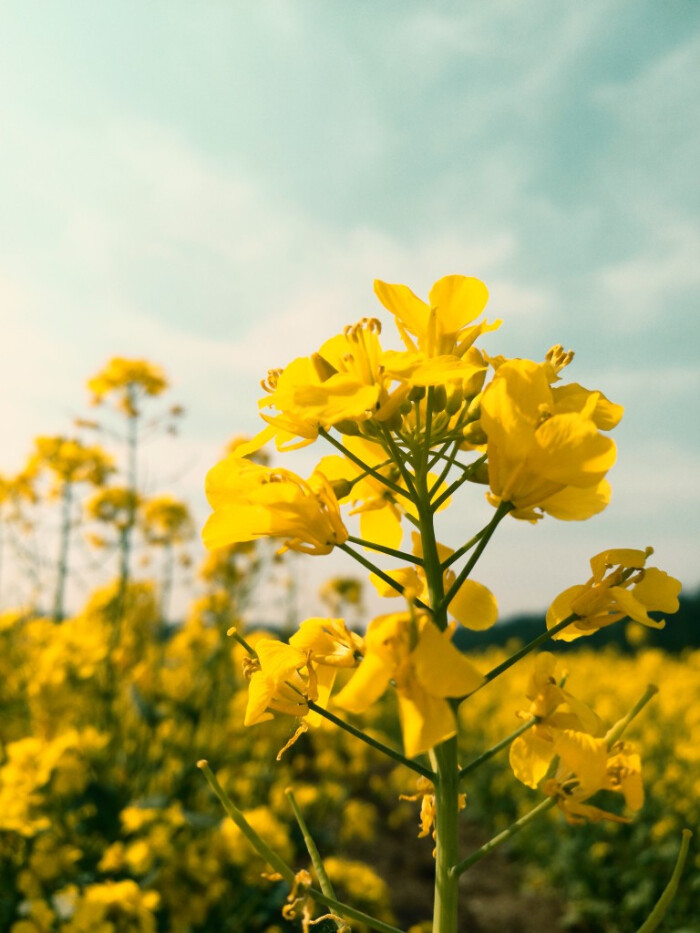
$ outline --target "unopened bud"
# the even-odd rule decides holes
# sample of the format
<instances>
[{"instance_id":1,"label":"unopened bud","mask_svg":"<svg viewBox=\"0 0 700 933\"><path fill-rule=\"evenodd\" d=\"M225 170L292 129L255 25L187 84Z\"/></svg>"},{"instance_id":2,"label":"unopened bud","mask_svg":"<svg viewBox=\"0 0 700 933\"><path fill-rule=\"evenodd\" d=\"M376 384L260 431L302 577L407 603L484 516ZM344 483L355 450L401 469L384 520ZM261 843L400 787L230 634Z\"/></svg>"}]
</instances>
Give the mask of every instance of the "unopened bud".
<instances>
[{"instance_id":1,"label":"unopened bud","mask_svg":"<svg viewBox=\"0 0 700 933\"><path fill-rule=\"evenodd\" d=\"M484 462L477 465L469 474L468 479L472 482L483 485L489 485L489 474L487 462Z\"/></svg>"},{"instance_id":2,"label":"unopened bud","mask_svg":"<svg viewBox=\"0 0 700 933\"><path fill-rule=\"evenodd\" d=\"M452 386L447 394L445 409L448 415L452 416L458 412L462 405L463 399L463 392L460 384L456 384Z\"/></svg>"},{"instance_id":3,"label":"unopened bud","mask_svg":"<svg viewBox=\"0 0 700 933\"><path fill-rule=\"evenodd\" d=\"M426 388L423 386L414 386L410 391L408 397L412 402L421 401L425 396L426 392Z\"/></svg>"},{"instance_id":4,"label":"unopened bud","mask_svg":"<svg viewBox=\"0 0 700 933\"><path fill-rule=\"evenodd\" d=\"M470 423L465 426L462 432L464 438L470 445L479 446L487 442L487 438L479 420Z\"/></svg>"},{"instance_id":5,"label":"unopened bud","mask_svg":"<svg viewBox=\"0 0 700 933\"><path fill-rule=\"evenodd\" d=\"M345 419L335 423L333 427L341 433L341 434L349 436L358 436L360 433L360 427L356 422L349 419Z\"/></svg>"},{"instance_id":6,"label":"unopened bud","mask_svg":"<svg viewBox=\"0 0 700 933\"><path fill-rule=\"evenodd\" d=\"M403 425L403 418L400 412L397 410L387 419L383 423L388 429L396 433L400 431Z\"/></svg>"},{"instance_id":7,"label":"unopened bud","mask_svg":"<svg viewBox=\"0 0 700 933\"><path fill-rule=\"evenodd\" d=\"M433 387L432 400L432 407L434 412L440 412L444 410L447 399L447 393L444 385L440 385Z\"/></svg>"},{"instance_id":8,"label":"unopened bud","mask_svg":"<svg viewBox=\"0 0 700 933\"><path fill-rule=\"evenodd\" d=\"M352 485L348 480L342 479L339 479L331 481L331 486L336 497L336 499L341 500L347 497L350 493L352 489Z\"/></svg>"},{"instance_id":9,"label":"unopened bud","mask_svg":"<svg viewBox=\"0 0 700 933\"><path fill-rule=\"evenodd\" d=\"M467 411L468 418L470 421L477 420L480 416L481 392L473 397L469 403Z\"/></svg>"}]
</instances>

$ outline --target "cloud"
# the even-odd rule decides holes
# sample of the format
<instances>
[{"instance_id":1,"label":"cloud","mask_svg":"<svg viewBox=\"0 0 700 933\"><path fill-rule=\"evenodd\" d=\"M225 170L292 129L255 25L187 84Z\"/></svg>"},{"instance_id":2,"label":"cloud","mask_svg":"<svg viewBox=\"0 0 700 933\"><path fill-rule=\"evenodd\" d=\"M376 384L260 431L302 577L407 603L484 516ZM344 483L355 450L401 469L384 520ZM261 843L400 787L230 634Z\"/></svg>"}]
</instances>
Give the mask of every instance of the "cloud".
<instances>
[{"instance_id":1,"label":"cloud","mask_svg":"<svg viewBox=\"0 0 700 933\"><path fill-rule=\"evenodd\" d=\"M649 230L648 242L640 252L628 259L602 268L599 272L599 281L606 301L619 310L614 320L617 329L626 330L632 323L637 327L649 327L656 319L665 317L678 295L700 286L700 265L696 259L700 254L700 225L676 220Z\"/></svg>"}]
</instances>

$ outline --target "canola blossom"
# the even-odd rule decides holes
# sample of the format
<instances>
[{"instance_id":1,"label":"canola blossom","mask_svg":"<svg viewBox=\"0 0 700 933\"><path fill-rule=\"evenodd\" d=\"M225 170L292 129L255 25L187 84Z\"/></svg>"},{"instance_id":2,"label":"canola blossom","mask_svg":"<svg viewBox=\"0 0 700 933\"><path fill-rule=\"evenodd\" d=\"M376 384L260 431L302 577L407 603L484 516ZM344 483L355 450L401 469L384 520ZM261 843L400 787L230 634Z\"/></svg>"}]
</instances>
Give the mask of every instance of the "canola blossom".
<instances>
[{"instance_id":1,"label":"canola blossom","mask_svg":"<svg viewBox=\"0 0 700 933\"><path fill-rule=\"evenodd\" d=\"M649 612L676 613L679 607L678 596L682 586L679 581L657 568L645 566L648 558L653 552L652 547L644 550L618 548L602 552L591 559L592 576L587 583L570 587L557 596L547 612L547 627L552 628L574 614L577 618L573 623L554 635L558 639L570 641L628 617L650 628L664 628L665 620L656 620L649 616Z\"/></svg>"},{"instance_id":2,"label":"canola blossom","mask_svg":"<svg viewBox=\"0 0 700 933\"><path fill-rule=\"evenodd\" d=\"M592 559L592 579L559 595L549 608L546 632L496 667L483 670L456 648L453 638L457 625L485 631L498 621L498 595L474 578L475 567L503 519L583 521L601 512L611 502L608 475L616 460L616 445L609 435L622 418L623 408L598 391L561 378L575 355L555 344L540 361L491 355L476 344L502 324L484 319L489 290L474 276L448 275L434 283L425 302L406 286L377 281L374 292L395 325L394 342L378 319L364 317L302 356L268 372L259 406L265 426L251 441L241 443L206 475L206 493L213 510L202 532L207 548L225 548L267 537L281 541L281 548L323 557L338 548L364 568L380 596L403 599L404 607L371 620L363 636L352 632L343 618L306 620L287 642L262 637L244 663L250 687L244 723L253 727L281 714L299 725L284 751L309 727L326 720L420 775L421 835L434 831L436 868L432 933L456 933L458 926L458 878L481 854L461 858L457 820L464 803L461 781L492 757L491 751L464 767L459 758L460 727L474 695L549 637L571 640L628 617L651 627L662 625L648 613L677 611L680 583L659 569L645 567L649 551L609 550ZM599 791L618 792L628 813L639 810L644 799L640 753L621 734L656 692L650 688L622 721L606 729L598 713L557 680L552 656L540 655L526 693L531 705L518 713L525 722L496 749L508 747L514 778L540 795L540 803L515 826L514 832L556 805L569 823L628 820L628 815L601 808L594 800ZM276 871L293 887L285 917L300 916L304 930L311 927L315 910L341 924L357 917L354 909L337 901L316 851L309 848L321 889L313 888L313 879L279 864ZM465 491L481 487L494 510L488 523L453 548L438 541L443 511L460 509L460 527L468 527L469 515L462 502ZM395 695L402 749L381 741L355 723L369 717L390 690ZM267 444L286 456L301 446L327 444L307 481L284 467L268 466ZM208 780L231 814L236 808L205 767ZM410 553L403 549L408 528L413 539ZM250 833L250 843L260 851L264 844Z\"/></svg>"}]
</instances>

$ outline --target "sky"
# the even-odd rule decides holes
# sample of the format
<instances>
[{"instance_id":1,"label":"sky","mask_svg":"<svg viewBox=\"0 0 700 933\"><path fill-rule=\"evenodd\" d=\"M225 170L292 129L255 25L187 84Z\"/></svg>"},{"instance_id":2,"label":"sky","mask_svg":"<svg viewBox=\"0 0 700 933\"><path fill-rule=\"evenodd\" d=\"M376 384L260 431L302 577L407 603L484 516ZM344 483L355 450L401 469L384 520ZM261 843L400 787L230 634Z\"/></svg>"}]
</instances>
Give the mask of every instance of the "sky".
<instances>
[{"instance_id":1,"label":"sky","mask_svg":"<svg viewBox=\"0 0 700 933\"><path fill-rule=\"evenodd\" d=\"M505 323L482 343L489 352L539 359L556 342L577 352L568 376L624 405L609 509L588 523L505 523L480 565L480 578L495 590L503 614L542 609L561 588L585 578L589 556L610 546L655 546L657 563L693 589L700 583L700 391L698 301L700 294L700 120L700 5L695 0L565 3L555 0L468 2L297 0L113 3L41 0L33 4L3 4L0 40L0 103L4 128L0 154L0 374L1 472L18 470L36 433L70 433L72 417L86 413L85 381L113 354L147 358L165 367L173 387L169 399L187 407L180 438L144 451L149 492L167 488L190 501L201 525L207 514L202 481L231 436L258 431L259 381L270 367L281 366L364 315L384 316L371 290L374 278L407 284L421 296L445 273L473 274L489 286L488 315ZM325 574L355 571L335 555L299 570L303 612L316 612L315 587ZM479 493L445 525L445 540L453 544L480 527L489 512ZM310 448L285 465L304 473L325 450Z\"/></svg>"}]
</instances>

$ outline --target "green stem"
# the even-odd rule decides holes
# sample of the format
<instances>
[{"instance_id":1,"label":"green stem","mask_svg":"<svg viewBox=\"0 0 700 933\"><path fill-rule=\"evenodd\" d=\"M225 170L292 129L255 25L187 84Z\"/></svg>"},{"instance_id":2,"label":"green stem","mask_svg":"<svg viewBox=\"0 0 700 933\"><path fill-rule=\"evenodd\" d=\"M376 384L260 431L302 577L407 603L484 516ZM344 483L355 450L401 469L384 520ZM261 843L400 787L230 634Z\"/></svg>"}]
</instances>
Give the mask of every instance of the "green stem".
<instances>
[{"instance_id":1,"label":"green stem","mask_svg":"<svg viewBox=\"0 0 700 933\"><path fill-rule=\"evenodd\" d=\"M518 832L543 813L552 808L557 803L556 798L546 798L531 810L469 856L452 867L451 874L455 880L465 871L474 864L479 861Z\"/></svg>"},{"instance_id":2,"label":"green stem","mask_svg":"<svg viewBox=\"0 0 700 933\"><path fill-rule=\"evenodd\" d=\"M457 741L455 737L438 746L431 754L437 773L435 784L436 815L435 824L435 883L433 925L433 933L458 933L458 876L453 874L453 868L459 856L458 821L459 782Z\"/></svg>"},{"instance_id":3,"label":"green stem","mask_svg":"<svg viewBox=\"0 0 700 933\"><path fill-rule=\"evenodd\" d=\"M405 484L408 494L408 498L414 499L416 491L414 479L406 468L404 457L395 442L390 430L382 426L382 432L387 444L389 452L392 456L397 467L398 467Z\"/></svg>"},{"instance_id":4,"label":"green stem","mask_svg":"<svg viewBox=\"0 0 700 933\"><path fill-rule=\"evenodd\" d=\"M518 737L531 728L539 721L538 717L532 717L509 735L473 760L459 771L459 777L460 781L502 750L507 747Z\"/></svg>"},{"instance_id":5,"label":"green stem","mask_svg":"<svg viewBox=\"0 0 700 933\"><path fill-rule=\"evenodd\" d=\"M321 706L317 705L314 701L307 700L309 709L320 715L357 738L401 764L433 782L435 775L431 770L408 758L396 750L373 738L361 730L341 719Z\"/></svg>"},{"instance_id":6,"label":"green stem","mask_svg":"<svg viewBox=\"0 0 700 933\"><path fill-rule=\"evenodd\" d=\"M302 833L303 838L322 891L325 895L332 898L336 898L335 892L325 869L322 859L297 802L292 787L287 787L285 792L293 811L296 820Z\"/></svg>"},{"instance_id":7,"label":"green stem","mask_svg":"<svg viewBox=\"0 0 700 933\"><path fill-rule=\"evenodd\" d=\"M658 927L666 913L676 894L688 853L692 833L689 829L683 828L680 847L676 863L670 880L648 918L636 933L653 933Z\"/></svg>"},{"instance_id":8,"label":"green stem","mask_svg":"<svg viewBox=\"0 0 700 933\"><path fill-rule=\"evenodd\" d=\"M368 465L336 439L324 429L319 429L319 434L323 437L344 455L362 469L366 474L370 475L397 494L410 499L411 497L408 492L380 473L374 468Z\"/></svg>"},{"instance_id":9,"label":"green stem","mask_svg":"<svg viewBox=\"0 0 700 933\"><path fill-rule=\"evenodd\" d=\"M624 732L632 721L658 692L658 687L653 684L648 684L644 693L633 707L625 716L612 726L605 736L608 748L611 748L613 744L619 740Z\"/></svg>"},{"instance_id":10,"label":"green stem","mask_svg":"<svg viewBox=\"0 0 700 933\"><path fill-rule=\"evenodd\" d=\"M423 563L422 559L414 555L361 538L353 536L348 536L347 540L360 546L378 551L401 560L420 565Z\"/></svg>"},{"instance_id":11,"label":"green stem","mask_svg":"<svg viewBox=\"0 0 700 933\"><path fill-rule=\"evenodd\" d=\"M63 484L62 499L62 516L60 534L59 555L57 565L57 574L53 613L53 622L61 622L64 616L64 600L65 586L68 570L68 560L71 526L72 484L69 480Z\"/></svg>"},{"instance_id":12,"label":"green stem","mask_svg":"<svg viewBox=\"0 0 700 933\"><path fill-rule=\"evenodd\" d=\"M470 696L495 679L528 654L578 619L580 617L576 614L572 614L528 643L503 662L490 670L484 677L484 682L467 696Z\"/></svg>"},{"instance_id":13,"label":"green stem","mask_svg":"<svg viewBox=\"0 0 700 933\"><path fill-rule=\"evenodd\" d=\"M405 591L405 587L379 568L366 558L346 544L337 545L342 550L347 553L372 573L377 576L400 594L404 595ZM412 603L417 607L430 612L430 607L420 600L416 598Z\"/></svg>"},{"instance_id":14,"label":"green stem","mask_svg":"<svg viewBox=\"0 0 700 933\"><path fill-rule=\"evenodd\" d=\"M459 783L458 742L456 736L442 743L431 751L431 763L435 771L435 800L436 806L435 829L435 878L433 920L433 933L457 933L458 915L458 897L457 878L449 874L459 857L458 821L459 803ZM443 632L447 626L447 616L444 592L443 573L438 552L426 468L418 473L418 510L426 580L434 622Z\"/></svg>"},{"instance_id":15,"label":"green stem","mask_svg":"<svg viewBox=\"0 0 700 933\"><path fill-rule=\"evenodd\" d=\"M473 547L476 545L486 532L486 527L484 527L465 544L459 548L442 563L442 567L443 571L449 568L452 564L458 560Z\"/></svg>"},{"instance_id":16,"label":"green stem","mask_svg":"<svg viewBox=\"0 0 700 933\"><path fill-rule=\"evenodd\" d=\"M233 821L253 847L282 878L290 884L294 884L295 878L295 872L258 834L248 822L243 814L228 796L221 786L206 760L197 761L197 766L203 773L213 791L219 799L227 814Z\"/></svg>"},{"instance_id":17,"label":"green stem","mask_svg":"<svg viewBox=\"0 0 700 933\"><path fill-rule=\"evenodd\" d=\"M480 465L486 461L486 454L469 465L462 464L456 461L456 451L454 451L452 460L450 466L454 465L462 469L463 473L462 477L447 487L433 503L433 511L437 511L442 502L448 498L468 479L470 474Z\"/></svg>"},{"instance_id":18,"label":"green stem","mask_svg":"<svg viewBox=\"0 0 700 933\"><path fill-rule=\"evenodd\" d=\"M282 877L289 885L294 885L296 878L295 872L281 857L270 848L247 821L242 813L231 800L221 786L205 760L201 760L196 764L204 774L212 790L218 798L227 814L239 828L251 845ZM403 933L397 928L372 917L313 888L307 888L308 894L315 901L331 908L335 912L345 917L365 924L378 933Z\"/></svg>"},{"instance_id":19,"label":"green stem","mask_svg":"<svg viewBox=\"0 0 700 933\"><path fill-rule=\"evenodd\" d=\"M232 626L226 631L226 635L233 638L245 649L250 656L256 659L258 658L258 653L245 639L237 630L236 626Z\"/></svg>"},{"instance_id":20,"label":"green stem","mask_svg":"<svg viewBox=\"0 0 700 933\"><path fill-rule=\"evenodd\" d=\"M476 547L469 559L454 581L443 601L444 609L448 608L450 603L470 574L500 522L513 508L512 504L507 502L501 502L488 525L483 530Z\"/></svg>"}]
</instances>

